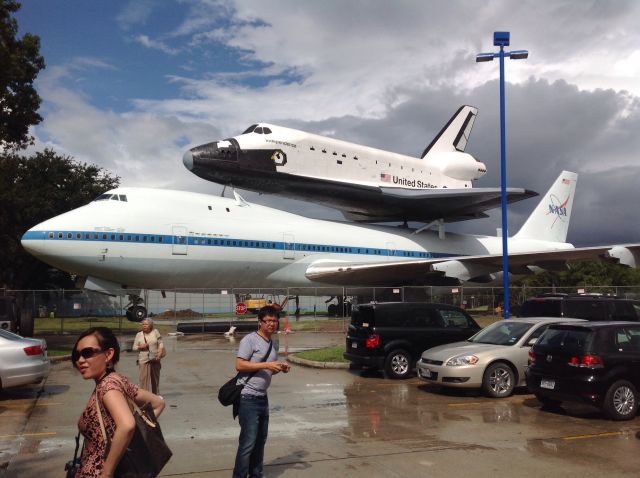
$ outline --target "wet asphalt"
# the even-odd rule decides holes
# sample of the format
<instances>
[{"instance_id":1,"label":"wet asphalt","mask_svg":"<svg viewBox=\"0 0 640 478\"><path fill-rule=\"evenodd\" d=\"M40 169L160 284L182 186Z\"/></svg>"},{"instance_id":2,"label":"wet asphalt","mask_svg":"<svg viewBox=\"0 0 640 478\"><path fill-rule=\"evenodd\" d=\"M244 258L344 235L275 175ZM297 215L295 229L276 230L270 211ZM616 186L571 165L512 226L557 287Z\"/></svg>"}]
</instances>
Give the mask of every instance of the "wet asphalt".
<instances>
[{"instance_id":1,"label":"wet asphalt","mask_svg":"<svg viewBox=\"0 0 640 478\"><path fill-rule=\"evenodd\" d=\"M269 394L271 413L269 437L265 453L265 477L455 477L459 476L488 477L613 477L638 476L640 444L634 433L640 429L640 418L625 423L605 420L597 410L576 404L553 410L541 410L538 401L524 390L505 400L487 399L477 392L441 391L415 378L403 381L386 380L377 372L304 368L294 365L290 373L275 375ZM216 401L217 388L234 374L233 366L237 343L220 336L196 337L166 338L168 350L161 373L161 393L168 404L160 420L166 440L175 454L160 476L209 477L231 477L239 428L230 411ZM0 477L64 477L64 463L72 457L77 419L94 387L82 380L68 362L54 364L45 384L0 393ZM280 354L308 348L343 344L343 334L296 333L280 339ZM118 370L134 379L138 376L134 353L124 353Z\"/></svg>"}]
</instances>

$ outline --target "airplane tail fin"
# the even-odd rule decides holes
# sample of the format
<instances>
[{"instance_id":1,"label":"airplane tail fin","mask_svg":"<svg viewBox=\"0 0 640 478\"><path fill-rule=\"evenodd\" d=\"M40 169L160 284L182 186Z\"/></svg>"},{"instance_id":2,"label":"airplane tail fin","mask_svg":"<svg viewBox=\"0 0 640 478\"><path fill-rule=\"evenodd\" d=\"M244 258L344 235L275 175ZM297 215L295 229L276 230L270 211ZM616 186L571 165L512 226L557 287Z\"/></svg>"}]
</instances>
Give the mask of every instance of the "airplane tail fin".
<instances>
[{"instance_id":1,"label":"airplane tail fin","mask_svg":"<svg viewBox=\"0 0 640 478\"><path fill-rule=\"evenodd\" d=\"M478 110L472 106L465 105L460 107L427 148L423 152L421 158L424 159L429 153L450 152L464 152L471 133L471 132Z\"/></svg>"},{"instance_id":2,"label":"airplane tail fin","mask_svg":"<svg viewBox=\"0 0 640 478\"><path fill-rule=\"evenodd\" d=\"M548 191L542 198L538 205L515 236L513 238L524 238L558 242L566 242L567 235L578 176L575 172L563 171Z\"/></svg>"}]
</instances>

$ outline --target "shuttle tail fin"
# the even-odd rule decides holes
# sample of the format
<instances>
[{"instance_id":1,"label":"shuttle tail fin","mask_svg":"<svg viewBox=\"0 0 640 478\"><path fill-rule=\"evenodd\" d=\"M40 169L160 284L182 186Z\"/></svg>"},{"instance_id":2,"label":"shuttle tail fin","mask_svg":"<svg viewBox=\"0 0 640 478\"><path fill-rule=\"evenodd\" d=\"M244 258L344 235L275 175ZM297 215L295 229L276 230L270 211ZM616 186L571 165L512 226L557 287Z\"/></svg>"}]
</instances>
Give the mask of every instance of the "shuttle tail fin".
<instances>
[{"instance_id":1,"label":"shuttle tail fin","mask_svg":"<svg viewBox=\"0 0 640 478\"><path fill-rule=\"evenodd\" d=\"M575 172L563 171L548 191L542 198L538 205L515 236L513 238L522 238L542 240L556 242L566 242L567 235L578 176Z\"/></svg>"},{"instance_id":2,"label":"shuttle tail fin","mask_svg":"<svg viewBox=\"0 0 640 478\"><path fill-rule=\"evenodd\" d=\"M421 158L424 159L431 153L448 152L464 152L471 133L471 132L478 110L472 106L464 105L459 108L449 121L427 147L422 154Z\"/></svg>"}]
</instances>

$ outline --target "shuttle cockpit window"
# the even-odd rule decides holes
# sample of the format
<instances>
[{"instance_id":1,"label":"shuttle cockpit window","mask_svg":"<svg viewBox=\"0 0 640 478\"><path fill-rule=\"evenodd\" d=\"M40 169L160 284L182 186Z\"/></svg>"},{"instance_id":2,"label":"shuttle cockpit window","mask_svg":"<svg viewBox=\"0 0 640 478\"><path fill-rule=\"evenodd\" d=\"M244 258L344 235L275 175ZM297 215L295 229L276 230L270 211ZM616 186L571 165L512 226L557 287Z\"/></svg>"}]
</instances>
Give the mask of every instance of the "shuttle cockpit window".
<instances>
[{"instance_id":1,"label":"shuttle cockpit window","mask_svg":"<svg viewBox=\"0 0 640 478\"><path fill-rule=\"evenodd\" d=\"M93 201L96 201L107 200L111 198L112 194L103 194L99 196Z\"/></svg>"},{"instance_id":2,"label":"shuttle cockpit window","mask_svg":"<svg viewBox=\"0 0 640 478\"><path fill-rule=\"evenodd\" d=\"M118 201L127 202L127 196L125 195L119 194L121 195L106 193L108 194L103 194L97 197L94 201L94 202L106 200L113 200Z\"/></svg>"},{"instance_id":3,"label":"shuttle cockpit window","mask_svg":"<svg viewBox=\"0 0 640 478\"><path fill-rule=\"evenodd\" d=\"M247 134L253 132L254 130L257 126L257 124L253 124L245 130L242 134Z\"/></svg>"},{"instance_id":4,"label":"shuttle cockpit window","mask_svg":"<svg viewBox=\"0 0 640 478\"><path fill-rule=\"evenodd\" d=\"M263 128L258 126L258 127L255 128L254 133L261 134L263 134Z\"/></svg>"}]
</instances>

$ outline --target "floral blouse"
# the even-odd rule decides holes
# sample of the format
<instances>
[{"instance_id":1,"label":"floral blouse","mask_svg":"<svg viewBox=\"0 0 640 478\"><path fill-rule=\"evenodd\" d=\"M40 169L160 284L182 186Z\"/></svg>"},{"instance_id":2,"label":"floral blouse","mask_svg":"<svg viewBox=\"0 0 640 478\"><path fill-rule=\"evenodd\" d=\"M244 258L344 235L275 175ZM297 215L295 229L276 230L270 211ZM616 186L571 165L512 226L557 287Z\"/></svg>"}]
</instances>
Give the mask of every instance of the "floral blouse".
<instances>
[{"instance_id":1,"label":"floral blouse","mask_svg":"<svg viewBox=\"0 0 640 478\"><path fill-rule=\"evenodd\" d=\"M76 478L99 478L102 472L107 453L107 446L102 434L95 403L96 395L99 397L102 415L107 436L110 440L115 430L115 423L103 404L103 397L109 390L118 390L133 400L137 394L139 387L120 374L112 372L101 380L96 387L96 391L91 395L78 423L78 427L84 438L84 449L81 460L82 465L76 474Z\"/></svg>"}]
</instances>

